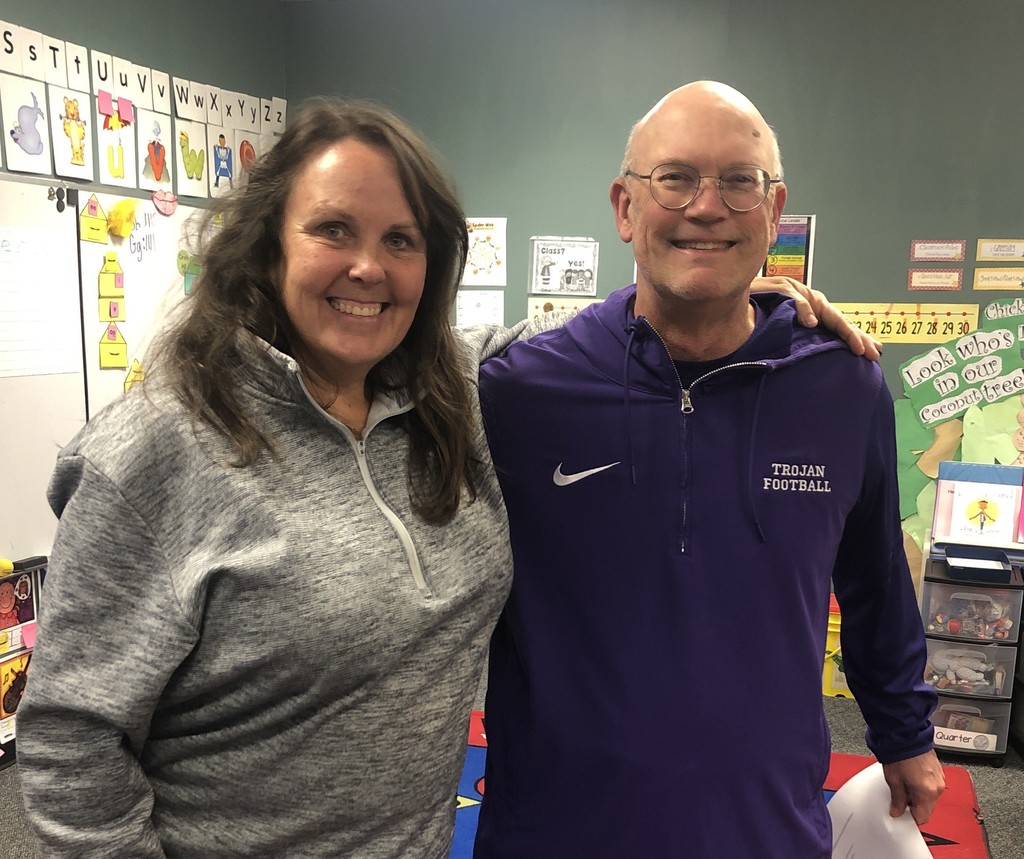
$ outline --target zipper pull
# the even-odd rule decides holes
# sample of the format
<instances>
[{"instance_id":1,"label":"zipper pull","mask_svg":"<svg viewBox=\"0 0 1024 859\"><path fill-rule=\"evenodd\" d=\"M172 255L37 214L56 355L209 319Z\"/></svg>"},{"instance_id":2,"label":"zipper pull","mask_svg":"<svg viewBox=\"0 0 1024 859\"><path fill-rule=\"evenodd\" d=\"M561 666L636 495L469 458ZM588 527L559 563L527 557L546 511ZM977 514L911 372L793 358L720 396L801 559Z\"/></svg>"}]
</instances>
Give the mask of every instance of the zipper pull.
<instances>
[{"instance_id":1,"label":"zipper pull","mask_svg":"<svg viewBox=\"0 0 1024 859\"><path fill-rule=\"evenodd\" d=\"M684 414L689 414L693 412L694 408L690 396L689 390L684 388L682 390L682 403L681 412Z\"/></svg>"}]
</instances>

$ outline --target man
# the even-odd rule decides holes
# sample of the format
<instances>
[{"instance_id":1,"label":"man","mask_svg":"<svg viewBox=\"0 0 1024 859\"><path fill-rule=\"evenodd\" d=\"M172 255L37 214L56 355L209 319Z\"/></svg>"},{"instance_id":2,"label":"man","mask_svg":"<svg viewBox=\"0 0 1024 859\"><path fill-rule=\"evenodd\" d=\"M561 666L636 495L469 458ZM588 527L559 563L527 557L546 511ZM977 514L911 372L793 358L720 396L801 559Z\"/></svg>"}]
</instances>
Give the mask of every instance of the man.
<instances>
[{"instance_id":1,"label":"man","mask_svg":"<svg viewBox=\"0 0 1024 859\"><path fill-rule=\"evenodd\" d=\"M749 286L774 241L787 194L775 135L745 96L722 84L700 81L671 92L635 126L610 194L619 235L634 246L638 281L554 331L517 345L482 368L481 389L489 440L509 511L516 568L512 593L492 641L486 710L488 757L476 852L477 859L565 857L685 857L689 859L825 859L831 855L830 823L821 787L829 765L829 734L822 708L821 680L831 579L842 609L844 668L869 726L867 742L884 766L894 817L909 808L918 824L926 821L944 785L928 719L936 698L924 681L925 641L902 545L897 499L892 401L877 365L854 356L831 334L796 326L792 301L771 295L750 296Z\"/></svg>"}]
</instances>

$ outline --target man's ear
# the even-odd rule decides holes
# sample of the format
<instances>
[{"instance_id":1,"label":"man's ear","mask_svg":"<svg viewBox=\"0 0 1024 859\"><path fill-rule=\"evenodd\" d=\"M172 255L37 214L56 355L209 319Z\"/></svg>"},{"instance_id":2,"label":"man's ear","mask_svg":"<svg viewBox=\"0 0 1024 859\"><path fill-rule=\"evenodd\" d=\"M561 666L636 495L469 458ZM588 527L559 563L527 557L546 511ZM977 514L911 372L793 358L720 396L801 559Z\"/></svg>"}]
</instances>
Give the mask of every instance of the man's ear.
<instances>
[{"instance_id":1,"label":"man's ear","mask_svg":"<svg viewBox=\"0 0 1024 859\"><path fill-rule=\"evenodd\" d=\"M630 208L631 198L624 177L619 176L612 182L609 193L614 215L617 231L623 242L630 243L633 237L633 228Z\"/></svg>"},{"instance_id":2,"label":"man's ear","mask_svg":"<svg viewBox=\"0 0 1024 859\"><path fill-rule=\"evenodd\" d=\"M778 228L788 194L785 184L780 182L774 186L774 195L772 203L772 237L769 246L776 243L778 239Z\"/></svg>"}]
</instances>

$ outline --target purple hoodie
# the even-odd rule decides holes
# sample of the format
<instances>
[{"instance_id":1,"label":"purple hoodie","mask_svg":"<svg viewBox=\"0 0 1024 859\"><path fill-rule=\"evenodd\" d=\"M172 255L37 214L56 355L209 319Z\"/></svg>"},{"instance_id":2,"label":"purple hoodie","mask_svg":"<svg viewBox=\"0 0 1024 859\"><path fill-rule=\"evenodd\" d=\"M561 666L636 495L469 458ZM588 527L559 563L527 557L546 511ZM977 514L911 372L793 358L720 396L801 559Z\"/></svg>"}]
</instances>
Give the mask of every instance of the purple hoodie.
<instances>
[{"instance_id":1,"label":"purple hoodie","mask_svg":"<svg viewBox=\"0 0 1024 859\"><path fill-rule=\"evenodd\" d=\"M562 328L514 345L481 368L481 397L489 441L509 513L515 568L512 592L492 640L486 705L487 767L476 849L478 859L567 857L685 857L689 859L828 859L832 833L821 787L829 767L830 736L822 708L822 681L831 579L842 610L842 650L847 678L869 725L867 744L883 763L909 758L931 749L934 692L923 680L926 644L902 544L898 507L892 400L877 365L853 355L834 336L797 325L792 301L773 295L753 297L759 324L741 350L685 388L665 345L646 320L632 316L632 285L579 314Z\"/></svg>"}]
</instances>

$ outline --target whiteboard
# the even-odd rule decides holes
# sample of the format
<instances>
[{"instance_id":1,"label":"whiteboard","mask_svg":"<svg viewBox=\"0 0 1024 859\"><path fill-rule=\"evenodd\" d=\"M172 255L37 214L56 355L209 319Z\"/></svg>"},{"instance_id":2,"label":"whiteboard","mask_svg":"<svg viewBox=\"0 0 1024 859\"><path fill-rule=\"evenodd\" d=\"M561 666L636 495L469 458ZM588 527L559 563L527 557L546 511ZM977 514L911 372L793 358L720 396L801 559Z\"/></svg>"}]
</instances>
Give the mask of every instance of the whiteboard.
<instances>
[{"instance_id":1,"label":"whiteboard","mask_svg":"<svg viewBox=\"0 0 1024 859\"><path fill-rule=\"evenodd\" d=\"M83 219L79 246L82 304L82 329L88 418L95 416L101 408L122 396L128 386L145 374L145 351L174 307L184 298L198 272L193 254L203 210L179 204L167 214L159 212L152 199L136 199L117 194L83 192L79 193L79 212ZM131 234L121 237L105 228L92 229L90 210L100 224L108 219L117 205L126 203L134 206Z\"/></svg>"},{"instance_id":2,"label":"whiteboard","mask_svg":"<svg viewBox=\"0 0 1024 859\"><path fill-rule=\"evenodd\" d=\"M58 452L84 424L86 416L77 243L77 211L72 204L59 212L47 186L3 179L0 183L0 556L14 559L50 553L57 522L46 501L45 492Z\"/></svg>"}]
</instances>

